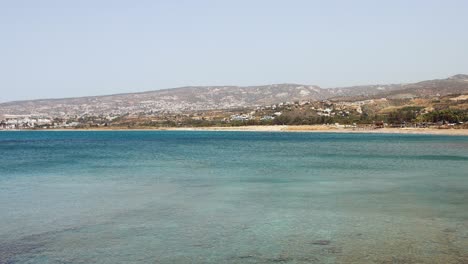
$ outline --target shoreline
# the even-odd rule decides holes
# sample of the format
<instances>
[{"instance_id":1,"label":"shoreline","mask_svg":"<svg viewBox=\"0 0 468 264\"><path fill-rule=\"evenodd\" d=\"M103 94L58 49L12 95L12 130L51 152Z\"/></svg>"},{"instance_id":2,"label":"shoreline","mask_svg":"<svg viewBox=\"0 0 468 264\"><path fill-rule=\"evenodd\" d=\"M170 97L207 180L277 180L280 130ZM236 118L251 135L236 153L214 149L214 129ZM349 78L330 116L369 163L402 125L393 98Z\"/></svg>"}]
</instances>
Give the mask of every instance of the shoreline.
<instances>
[{"instance_id":1,"label":"shoreline","mask_svg":"<svg viewBox=\"0 0 468 264\"><path fill-rule=\"evenodd\" d=\"M215 131L238 132L284 132L291 133L297 132L304 133L358 133L365 134L363 133L380 134L416 134L439 135L457 135L468 136L468 129L446 129L424 128L381 128L377 129L367 128L339 128L323 126L316 126L312 125L308 126L291 126L285 125L283 126L256 126L234 127L211 127L189 128L174 128L160 129L158 130L177 131Z\"/></svg>"},{"instance_id":2,"label":"shoreline","mask_svg":"<svg viewBox=\"0 0 468 264\"><path fill-rule=\"evenodd\" d=\"M418 128L358 128L337 128L332 126L318 125L279 125L275 126L250 126L228 127L182 127L136 128L100 128L78 129L60 129L16 130L0 130L0 132L5 131L75 131L205 131L246 132L297 132L320 133L360 133L383 134L414 134L437 135L449 135L468 136L468 129L456 129Z\"/></svg>"}]
</instances>

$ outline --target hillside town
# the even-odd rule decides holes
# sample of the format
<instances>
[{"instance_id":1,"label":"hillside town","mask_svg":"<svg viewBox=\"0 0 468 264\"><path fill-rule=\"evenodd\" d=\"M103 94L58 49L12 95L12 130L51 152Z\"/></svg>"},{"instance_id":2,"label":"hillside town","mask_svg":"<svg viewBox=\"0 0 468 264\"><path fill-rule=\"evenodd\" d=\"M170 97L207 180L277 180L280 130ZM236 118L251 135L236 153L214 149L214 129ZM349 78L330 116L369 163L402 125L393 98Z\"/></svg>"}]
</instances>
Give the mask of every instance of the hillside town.
<instances>
[{"instance_id":1,"label":"hillside town","mask_svg":"<svg viewBox=\"0 0 468 264\"><path fill-rule=\"evenodd\" d=\"M438 79L406 84L370 85L336 88L322 88L312 85L290 84L276 84L257 86L193 86L136 93L56 99L46 99L0 103L0 130L53 129L123 128L193 127L204 126L288 125L337 124L347 126L371 125L377 128L388 126L398 127L421 126L463 128L468 120L468 75L460 74L443 79Z\"/></svg>"},{"instance_id":2,"label":"hillside town","mask_svg":"<svg viewBox=\"0 0 468 264\"><path fill-rule=\"evenodd\" d=\"M166 112L154 111L150 108L145 111L130 111L118 114L117 113L93 115L86 112L80 115L64 115L60 116L38 115L0 115L0 130L54 129L118 128L185 127L226 126L267 125L309 125L324 124L341 127L371 126L375 128L390 127L424 127L465 128L468 121L468 95L451 95L442 97L403 99L394 99L382 98L350 101L332 100L297 100L293 102L289 101L263 106L232 108L234 109L222 109L174 112Z\"/></svg>"}]
</instances>

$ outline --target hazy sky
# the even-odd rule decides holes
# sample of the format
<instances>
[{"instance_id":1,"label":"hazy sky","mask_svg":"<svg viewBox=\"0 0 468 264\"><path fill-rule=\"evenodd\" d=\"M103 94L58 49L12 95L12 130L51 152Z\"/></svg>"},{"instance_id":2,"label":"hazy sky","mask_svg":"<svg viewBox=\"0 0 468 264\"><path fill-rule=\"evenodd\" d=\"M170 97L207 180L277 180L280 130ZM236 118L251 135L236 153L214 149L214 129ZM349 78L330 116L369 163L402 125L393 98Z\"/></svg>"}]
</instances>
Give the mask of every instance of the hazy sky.
<instances>
[{"instance_id":1,"label":"hazy sky","mask_svg":"<svg viewBox=\"0 0 468 264\"><path fill-rule=\"evenodd\" d=\"M249 85L292 82L330 87L361 84L406 82L445 77L459 73L468 73L468 1L393 0L383 1L370 0L366 1L256 0L207 1L203 0L132 1L100 0L53 1L45 0L0 0L0 101L39 98L62 97L141 91L190 85Z\"/></svg>"}]
</instances>

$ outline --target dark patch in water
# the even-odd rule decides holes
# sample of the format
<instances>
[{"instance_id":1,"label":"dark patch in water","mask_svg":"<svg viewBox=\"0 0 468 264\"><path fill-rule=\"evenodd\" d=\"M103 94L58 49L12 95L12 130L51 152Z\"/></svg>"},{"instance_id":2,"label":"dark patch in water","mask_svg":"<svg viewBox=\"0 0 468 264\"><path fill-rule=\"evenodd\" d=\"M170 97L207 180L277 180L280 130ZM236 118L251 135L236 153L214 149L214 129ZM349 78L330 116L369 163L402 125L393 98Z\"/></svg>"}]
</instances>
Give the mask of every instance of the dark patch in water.
<instances>
[{"instance_id":1,"label":"dark patch in water","mask_svg":"<svg viewBox=\"0 0 468 264\"><path fill-rule=\"evenodd\" d=\"M451 155L423 155L419 156L409 157L409 158L425 160L444 160L453 161L468 161L468 157Z\"/></svg>"},{"instance_id":2,"label":"dark patch in water","mask_svg":"<svg viewBox=\"0 0 468 264\"><path fill-rule=\"evenodd\" d=\"M16 263L16 257L22 255L29 255L36 254L42 251L45 247L59 233L78 230L80 228L74 227L76 228L69 228L37 234L26 236L19 239L7 242L0 242L0 264L9 264Z\"/></svg>"},{"instance_id":3,"label":"dark patch in water","mask_svg":"<svg viewBox=\"0 0 468 264\"><path fill-rule=\"evenodd\" d=\"M0 264L8 264L15 263L14 258L19 255L36 253L41 251L41 249L45 246L46 242L30 241L27 239L20 239L22 240L11 243L0 243Z\"/></svg>"},{"instance_id":4,"label":"dark patch in water","mask_svg":"<svg viewBox=\"0 0 468 264\"><path fill-rule=\"evenodd\" d=\"M193 244L192 247L203 248L212 248L213 246L208 244L204 244L200 243L201 244Z\"/></svg>"},{"instance_id":5,"label":"dark patch in water","mask_svg":"<svg viewBox=\"0 0 468 264\"><path fill-rule=\"evenodd\" d=\"M302 256L304 257L295 258L296 260L308 263L315 263L320 260L319 259L315 257L311 256Z\"/></svg>"},{"instance_id":6,"label":"dark patch in water","mask_svg":"<svg viewBox=\"0 0 468 264\"><path fill-rule=\"evenodd\" d=\"M293 259L287 256L282 254L283 255L277 256L279 257L271 258L267 259L267 261L275 263L279 263L292 261Z\"/></svg>"},{"instance_id":7,"label":"dark patch in water","mask_svg":"<svg viewBox=\"0 0 468 264\"><path fill-rule=\"evenodd\" d=\"M328 245L332 242L329 240L317 240L312 242L311 243L311 244L316 245Z\"/></svg>"}]
</instances>

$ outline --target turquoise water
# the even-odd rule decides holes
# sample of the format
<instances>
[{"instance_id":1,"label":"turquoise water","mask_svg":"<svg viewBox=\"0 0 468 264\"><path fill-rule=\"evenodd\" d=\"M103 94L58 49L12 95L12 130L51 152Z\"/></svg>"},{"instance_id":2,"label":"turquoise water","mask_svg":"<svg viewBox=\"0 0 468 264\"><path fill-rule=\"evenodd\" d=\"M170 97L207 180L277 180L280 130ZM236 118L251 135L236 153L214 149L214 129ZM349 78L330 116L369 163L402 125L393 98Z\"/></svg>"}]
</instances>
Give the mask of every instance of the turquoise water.
<instances>
[{"instance_id":1,"label":"turquoise water","mask_svg":"<svg viewBox=\"0 0 468 264\"><path fill-rule=\"evenodd\" d=\"M0 133L0 263L468 263L468 137L456 136L297 133L226 132L4 132Z\"/></svg>"}]
</instances>

